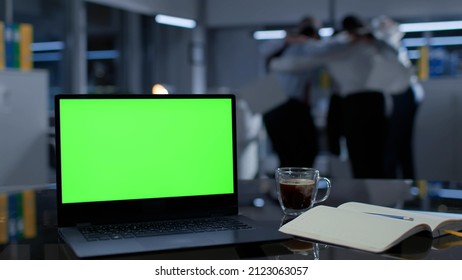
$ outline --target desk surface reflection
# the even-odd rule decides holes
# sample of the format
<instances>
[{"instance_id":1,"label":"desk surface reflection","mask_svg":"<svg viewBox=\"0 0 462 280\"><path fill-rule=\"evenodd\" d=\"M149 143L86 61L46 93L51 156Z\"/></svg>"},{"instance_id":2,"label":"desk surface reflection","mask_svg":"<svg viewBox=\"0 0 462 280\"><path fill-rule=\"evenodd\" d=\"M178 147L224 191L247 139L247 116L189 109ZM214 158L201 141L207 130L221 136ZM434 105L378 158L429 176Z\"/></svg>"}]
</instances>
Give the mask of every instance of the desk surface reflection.
<instances>
[{"instance_id":1,"label":"desk surface reflection","mask_svg":"<svg viewBox=\"0 0 462 280\"><path fill-rule=\"evenodd\" d=\"M415 236L383 254L374 254L356 250L294 238L282 242L247 244L236 246L229 246L147 253L143 254L115 256L109 259L274 259L286 260L291 259L347 259L351 260L384 259L462 259L462 238L446 237L433 240L424 236ZM0 259L71 259L75 258L71 250L58 237L56 222L56 190L54 185L42 185L40 186L22 186L0 187ZM329 199L322 204L332 206L337 206L349 200L405 209L431 211L444 211L462 214L462 183L438 181L369 180L336 179L332 181L332 191ZM251 218L267 224L277 230L284 217L275 196L274 180L270 179L239 180L239 190L240 212Z\"/></svg>"}]
</instances>

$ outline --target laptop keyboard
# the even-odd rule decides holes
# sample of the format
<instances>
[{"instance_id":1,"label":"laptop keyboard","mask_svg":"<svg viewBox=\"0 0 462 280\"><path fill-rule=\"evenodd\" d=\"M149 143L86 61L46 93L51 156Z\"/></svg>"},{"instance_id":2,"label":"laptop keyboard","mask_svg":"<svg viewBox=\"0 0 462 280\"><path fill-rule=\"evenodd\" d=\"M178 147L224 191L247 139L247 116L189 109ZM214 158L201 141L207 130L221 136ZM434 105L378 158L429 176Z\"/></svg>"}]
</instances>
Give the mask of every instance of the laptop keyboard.
<instances>
[{"instance_id":1,"label":"laptop keyboard","mask_svg":"<svg viewBox=\"0 0 462 280\"><path fill-rule=\"evenodd\" d=\"M240 230L252 229L252 227L235 219L231 218L219 217L221 218L208 218L184 220L172 221L164 221L141 223L106 225L100 225L82 226L78 228L87 241L112 240L155 236L162 235L166 235L190 233L209 232L215 231Z\"/></svg>"}]
</instances>

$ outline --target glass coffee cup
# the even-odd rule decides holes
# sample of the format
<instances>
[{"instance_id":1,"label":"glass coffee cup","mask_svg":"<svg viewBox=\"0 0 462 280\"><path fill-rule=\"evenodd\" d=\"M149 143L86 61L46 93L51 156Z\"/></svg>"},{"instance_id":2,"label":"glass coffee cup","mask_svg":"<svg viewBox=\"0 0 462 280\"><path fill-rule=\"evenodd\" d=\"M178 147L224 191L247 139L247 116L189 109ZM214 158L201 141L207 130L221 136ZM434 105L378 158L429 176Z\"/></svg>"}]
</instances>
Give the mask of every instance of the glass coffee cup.
<instances>
[{"instance_id":1,"label":"glass coffee cup","mask_svg":"<svg viewBox=\"0 0 462 280\"><path fill-rule=\"evenodd\" d=\"M277 196L282 209L285 215L294 216L298 216L314 206L314 204L325 201L329 196L331 188L331 183L329 179L324 177L320 177L318 169L299 167L281 167L276 170L275 174L276 178ZM324 195L317 199L318 192L320 189L320 181L324 181L326 186Z\"/></svg>"}]
</instances>

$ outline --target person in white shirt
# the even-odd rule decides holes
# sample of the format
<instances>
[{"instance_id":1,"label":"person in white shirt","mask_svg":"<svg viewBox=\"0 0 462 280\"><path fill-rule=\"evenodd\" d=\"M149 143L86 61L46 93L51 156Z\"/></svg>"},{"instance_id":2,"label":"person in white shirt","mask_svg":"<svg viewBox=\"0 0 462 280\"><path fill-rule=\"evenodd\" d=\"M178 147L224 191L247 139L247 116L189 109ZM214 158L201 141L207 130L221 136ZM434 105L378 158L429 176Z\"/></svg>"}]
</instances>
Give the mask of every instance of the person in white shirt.
<instances>
[{"instance_id":1,"label":"person in white shirt","mask_svg":"<svg viewBox=\"0 0 462 280\"><path fill-rule=\"evenodd\" d=\"M275 59L270 63L272 71L297 72L321 65L325 65L333 78L337 88L337 92L341 99L339 110L341 118L341 129L345 138L354 178L384 178L384 150L387 125L386 120L386 99L384 95L385 88L396 83L395 79L382 70L384 63L389 64L400 69L405 76L406 71L397 60L396 52L386 44L375 39L362 22L356 16L346 16L342 23L344 31L327 42L324 47L324 51L315 55L307 54Z\"/></svg>"},{"instance_id":2,"label":"person in white shirt","mask_svg":"<svg viewBox=\"0 0 462 280\"><path fill-rule=\"evenodd\" d=\"M288 72L278 72L276 77L283 91L287 97L287 101L273 109L263 115L263 120L274 151L278 157L280 166L299 166L312 167L319 150L319 135L312 116L311 107L313 84L320 73L317 68L313 68L290 73ZM282 48L276 51L271 57L287 57L301 55L308 53L314 55L322 49L319 43L319 37L318 32L319 26L316 19L311 17L307 17L301 21L295 34L288 35Z\"/></svg>"},{"instance_id":3,"label":"person in white shirt","mask_svg":"<svg viewBox=\"0 0 462 280\"><path fill-rule=\"evenodd\" d=\"M389 126L385 154L385 161L384 165L386 178L400 178L415 179L413 147L413 135L415 119L418 107L424 96L423 88L417 79L416 75L412 74L409 80L405 81L404 87L398 88L389 88L388 91L392 97L392 108L389 122ZM404 35L399 29L399 24L387 16L379 16L372 20L373 31L375 36L388 44L398 52L398 58L403 65L412 71L412 65L407 55L407 50L401 46L401 40Z\"/></svg>"}]
</instances>

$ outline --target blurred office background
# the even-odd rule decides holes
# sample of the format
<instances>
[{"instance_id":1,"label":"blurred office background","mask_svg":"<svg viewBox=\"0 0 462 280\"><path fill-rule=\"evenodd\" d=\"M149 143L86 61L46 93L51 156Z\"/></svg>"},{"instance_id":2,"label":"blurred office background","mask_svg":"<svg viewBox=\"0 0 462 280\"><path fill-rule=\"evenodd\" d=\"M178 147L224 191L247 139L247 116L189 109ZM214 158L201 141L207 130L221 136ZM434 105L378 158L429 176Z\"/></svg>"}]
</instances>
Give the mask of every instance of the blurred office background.
<instances>
[{"instance_id":1,"label":"blurred office background","mask_svg":"<svg viewBox=\"0 0 462 280\"><path fill-rule=\"evenodd\" d=\"M356 14L367 20L384 14L403 24L445 22L442 27L410 25L402 43L422 80L427 95L417 115L414 146L417 178L426 179L462 180L462 108L461 76L462 42L462 6L455 0L424 1L408 0L369 1L349 0L115 0L0 0L0 20L4 22L31 23L33 27L33 71L4 69L0 71L0 185L53 182L53 96L59 93L92 94L150 94L155 84L161 84L172 93L192 93L196 94L228 92L238 95L238 142L241 178L267 177L277 165L277 160L272 153L261 122L261 109L254 99L271 99L271 85L266 84L265 57L271 44L279 39L261 40L255 36L257 31L291 30L304 15L313 15L322 20L325 27L323 35L328 37L346 14ZM329 177L350 177L346 157L334 158L322 150L315 164ZM316 104L317 127L322 131L325 127L326 97ZM187 19L185 28L162 23L162 14ZM422 58L426 60L428 69L419 68Z\"/></svg>"}]
</instances>

